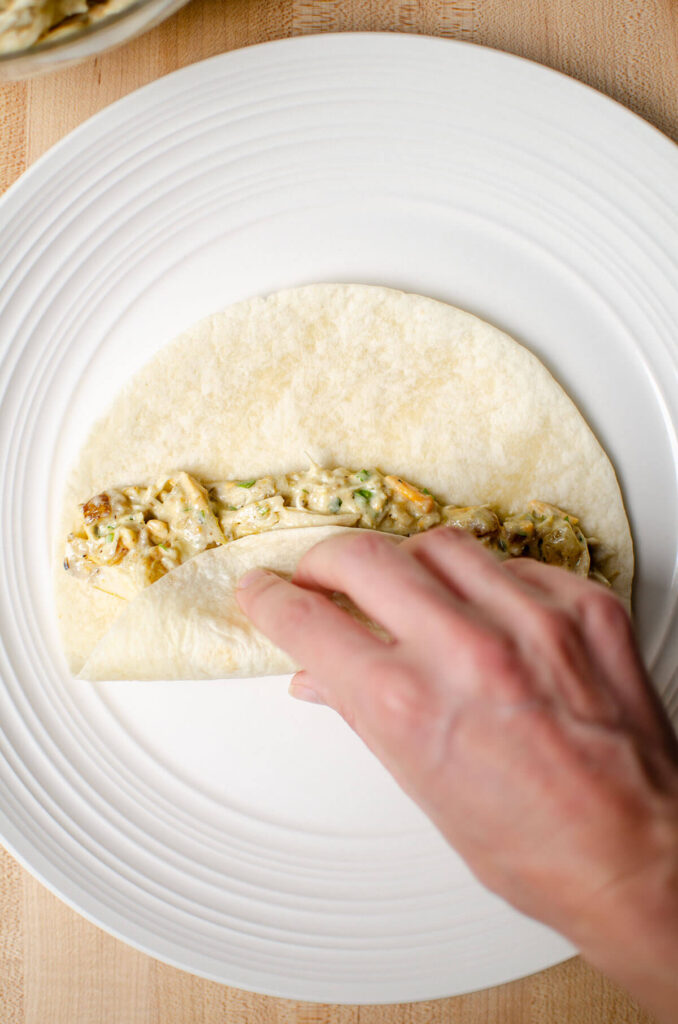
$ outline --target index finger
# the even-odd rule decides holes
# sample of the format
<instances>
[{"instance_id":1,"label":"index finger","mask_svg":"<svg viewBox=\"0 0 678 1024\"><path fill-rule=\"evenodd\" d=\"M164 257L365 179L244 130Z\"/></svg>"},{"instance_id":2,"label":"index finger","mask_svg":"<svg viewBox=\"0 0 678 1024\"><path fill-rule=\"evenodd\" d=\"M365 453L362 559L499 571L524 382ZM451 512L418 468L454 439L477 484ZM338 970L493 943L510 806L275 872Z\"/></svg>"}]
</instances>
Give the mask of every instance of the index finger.
<instances>
[{"instance_id":1,"label":"index finger","mask_svg":"<svg viewBox=\"0 0 678 1024\"><path fill-rule=\"evenodd\" d=\"M364 665L375 655L382 655L388 651L388 644L321 593L296 585L267 570L254 570L239 581L236 597L242 609L260 630L323 684L323 694L331 705L343 712L352 691L364 677Z\"/></svg>"}]
</instances>

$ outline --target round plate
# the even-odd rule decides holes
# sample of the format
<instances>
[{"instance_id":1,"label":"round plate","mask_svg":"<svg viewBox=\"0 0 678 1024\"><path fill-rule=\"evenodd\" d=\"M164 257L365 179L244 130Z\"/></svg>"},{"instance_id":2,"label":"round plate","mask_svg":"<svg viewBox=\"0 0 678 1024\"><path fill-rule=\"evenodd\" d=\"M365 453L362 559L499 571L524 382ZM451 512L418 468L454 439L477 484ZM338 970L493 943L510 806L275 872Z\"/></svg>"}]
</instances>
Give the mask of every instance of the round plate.
<instances>
[{"instance_id":1,"label":"round plate","mask_svg":"<svg viewBox=\"0 0 678 1024\"><path fill-rule=\"evenodd\" d=\"M92 422L133 372L159 347L195 320L244 297L312 280L388 284L447 300L495 323L537 352L579 404L618 468L638 546L636 609L641 643L667 701L678 704L675 591L677 496L675 467L677 407L676 151L665 138L613 102L542 67L475 46L412 36L348 35L301 38L230 53L175 73L117 103L79 128L34 166L0 204L3 246L0 257L2 497L1 546L0 832L9 849L50 888L91 920L154 956L219 981L284 996L336 1002L387 1002L444 996L508 980L561 960L572 952L565 942L487 893L343 723L327 710L295 703L286 697L286 680L89 685L68 677L56 633L49 582L50 533L67 469Z\"/></svg>"}]
</instances>

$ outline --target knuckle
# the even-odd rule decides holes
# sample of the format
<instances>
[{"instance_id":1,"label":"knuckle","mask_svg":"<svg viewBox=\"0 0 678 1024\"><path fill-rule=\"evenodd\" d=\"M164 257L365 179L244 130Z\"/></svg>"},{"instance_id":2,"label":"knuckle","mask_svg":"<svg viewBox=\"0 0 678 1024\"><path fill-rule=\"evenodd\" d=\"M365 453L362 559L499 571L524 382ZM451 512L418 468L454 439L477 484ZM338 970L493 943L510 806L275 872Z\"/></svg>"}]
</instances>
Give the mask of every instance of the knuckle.
<instances>
[{"instance_id":1,"label":"knuckle","mask_svg":"<svg viewBox=\"0 0 678 1024\"><path fill-rule=\"evenodd\" d=\"M424 543L428 543L432 546L443 546L447 547L454 546L465 546L471 549L481 548L477 541L468 531L456 526L444 525L428 531L422 537Z\"/></svg>"},{"instance_id":2,"label":"knuckle","mask_svg":"<svg viewBox=\"0 0 678 1024\"><path fill-rule=\"evenodd\" d=\"M288 593L277 609L278 627L286 633L298 633L307 628L309 622L314 616L317 606L317 596L309 592L296 588Z\"/></svg>"},{"instance_id":3,"label":"knuckle","mask_svg":"<svg viewBox=\"0 0 678 1024\"><path fill-rule=\"evenodd\" d=\"M516 576L520 578L524 576L528 577L531 575L534 566L540 566L544 564L537 562L533 559L523 558L508 558L498 564L504 573Z\"/></svg>"},{"instance_id":4,"label":"knuckle","mask_svg":"<svg viewBox=\"0 0 678 1024\"><path fill-rule=\"evenodd\" d=\"M310 548L301 558L293 577L295 581L308 576L312 578L319 574L324 578L329 576L336 577L340 565L349 566L380 558L387 549L392 549L394 545L390 537L374 530L351 530L348 534L328 538Z\"/></svg>"},{"instance_id":5,"label":"knuckle","mask_svg":"<svg viewBox=\"0 0 678 1024\"><path fill-rule=\"evenodd\" d=\"M571 642L576 632L576 624L572 616L566 609L541 605L531 608L532 627L549 647L561 648L567 647Z\"/></svg>"},{"instance_id":6,"label":"knuckle","mask_svg":"<svg viewBox=\"0 0 678 1024\"><path fill-rule=\"evenodd\" d=\"M489 692L507 701L523 700L529 690L529 674L516 645L508 636L496 635L484 639L478 649L478 664Z\"/></svg>"},{"instance_id":7,"label":"knuckle","mask_svg":"<svg viewBox=\"0 0 678 1024\"><path fill-rule=\"evenodd\" d=\"M356 534L347 539L345 557L359 561L372 560L383 557L384 552L393 550L393 543L388 538L376 531L371 530Z\"/></svg>"},{"instance_id":8,"label":"knuckle","mask_svg":"<svg viewBox=\"0 0 678 1024\"><path fill-rule=\"evenodd\" d=\"M465 531L451 526L440 525L420 533L414 534L407 538L406 545L421 549L448 548L454 544L463 544L468 537Z\"/></svg>"},{"instance_id":9,"label":"knuckle","mask_svg":"<svg viewBox=\"0 0 678 1024\"><path fill-rule=\"evenodd\" d=\"M419 733L430 715L430 703L424 683L410 666L379 655L372 659L366 668L368 679L368 689L371 713L374 717L374 726L381 734L396 738Z\"/></svg>"},{"instance_id":10,"label":"knuckle","mask_svg":"<svg viewBox=\"0 0 678 1024\"><path fill-rule=\"evenodd\" d=\"M596 630L631 635L631 623L626 610L617 596L598 585L592 583L586 594L582 596L580 603L581 610L584 616Z\"/></svg>"},{"instance_id":11,"label":"knuckle","mask_svg":"<svg viewBox=\"0 0 678 1024\"><path fill-rule=\"evenodd\" d=\"M518 653L513 643L508 637L501 635L492 635L483 639L479 649L480 656L486 669L496 674L511 672L515 669L518 658Z\"/></svg>"},{"instance_id":12,"label":"knuckle","mask_svg":"<svg viewBox=\"0 0 678 1024\"><path fill-rule=\"evenodd\" d=\"M488 561L493 563L494 559L484 548L477 538L464 530L453 526L443 525L409 537L405 541L406 549L425 562L429 560L444 565L452 565L456 557L463 557L465 561L474 559L475 563Z\"/></svg>"}]
</instances>

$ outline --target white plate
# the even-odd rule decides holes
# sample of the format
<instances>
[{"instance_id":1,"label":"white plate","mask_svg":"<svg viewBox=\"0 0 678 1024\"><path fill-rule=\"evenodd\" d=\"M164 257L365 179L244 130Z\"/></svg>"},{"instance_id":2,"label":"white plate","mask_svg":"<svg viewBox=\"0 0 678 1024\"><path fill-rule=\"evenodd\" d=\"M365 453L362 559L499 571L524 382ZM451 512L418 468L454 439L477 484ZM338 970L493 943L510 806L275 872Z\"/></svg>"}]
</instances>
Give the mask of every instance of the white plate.
<instances>
[{"instance_id":1,"label":"white plate","mask_svg":"<svg viewBox=\"0 0 678 1024\"><path fill-rule=\"evenodd\" d=\"M542 67L473 46L410 36L347 35L278 42L222 56L178 72L118 102L65 139L23 177L0 205L0 269L2 493L1 548L0 831L9 849L56 893L101 926L157 957L227 983L285 996L332 1001L400 1001L458 993L536 971L569 955L568 944L487 894L344 725L328 711L289 701L284 680L93 686L69 679L61 658L48 587L49 525L67 468L91 421L150 353L193 321L242 297L308 281L363 281L402 287L451 301L501 326L537 352L577 400L616 464L624 488L639 553L636 601L641 640L658 684L676 709L676 566L677 279L676 152L666 139L613 102Z\"/></svg>"}]
</instances>

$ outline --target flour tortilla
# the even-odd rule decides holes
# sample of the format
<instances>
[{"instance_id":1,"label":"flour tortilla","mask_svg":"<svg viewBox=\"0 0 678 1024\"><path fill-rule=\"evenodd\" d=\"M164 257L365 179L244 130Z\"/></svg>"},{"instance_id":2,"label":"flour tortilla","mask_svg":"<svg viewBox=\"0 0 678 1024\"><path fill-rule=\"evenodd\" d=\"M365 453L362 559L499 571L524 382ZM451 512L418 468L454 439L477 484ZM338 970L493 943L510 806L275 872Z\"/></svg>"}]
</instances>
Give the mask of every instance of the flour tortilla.
<instances>
[{"instance_id":1,"label":"flour tortilla","mask_svg":"<svg viewBox=\"0 0 678 1024\"><path fill-rule=\"evenodd\" d=\"M253 568L270 568L289 579L303 554L317 543L333 535L357 531L347 528L329 526L283 530L245 537L219 548L204 552L169 573L130 602L98 644L81 670L80 677L89 680L138 679L201 679L288 673L299 667L256 629L240 609L235 596L237 580Z\"/></svg>"},{"instance_id":2,"label":"flour tortilla","mask_svg":"<svg viewBox=\"0 0 678 1024\"><path fill-rule=\"evenodd\" d=\"M490 503L505 510L517 509L535 498L561 506L580 518L585 533L602 541L601 567L622 599L629 602L633 570L632 539L614 469L579 411L539 360L510 337L472 315L435 300L374 286L312 285L242 302L201 322L165 348L132 379L88 437L66 491L64 518L55 556L56 600L65 649L72 671L78 672L127 603L73 579L60 568L65 536L73 522L77 504L109 486L148 482L179 468L204 480L241 479L305 469L309 456L326 466L375 466L427 488L444 502L460 505ZM178 584L160 581L130 604L125 620L142 622L141 611L162 602L165 591ZM237 672L269 673L274 662L270 649L254 647ZM100 671L110 678L122 678L122 649ZM218 633L209 633L206 621L200 642L193 633L189 645L216 646ZM124 664L133 677L148 676L141 665ZM189 676L198 676L189 654L183 668ZM177 580L192 578L189 570Z\"/></svg>"}]
</instances>

